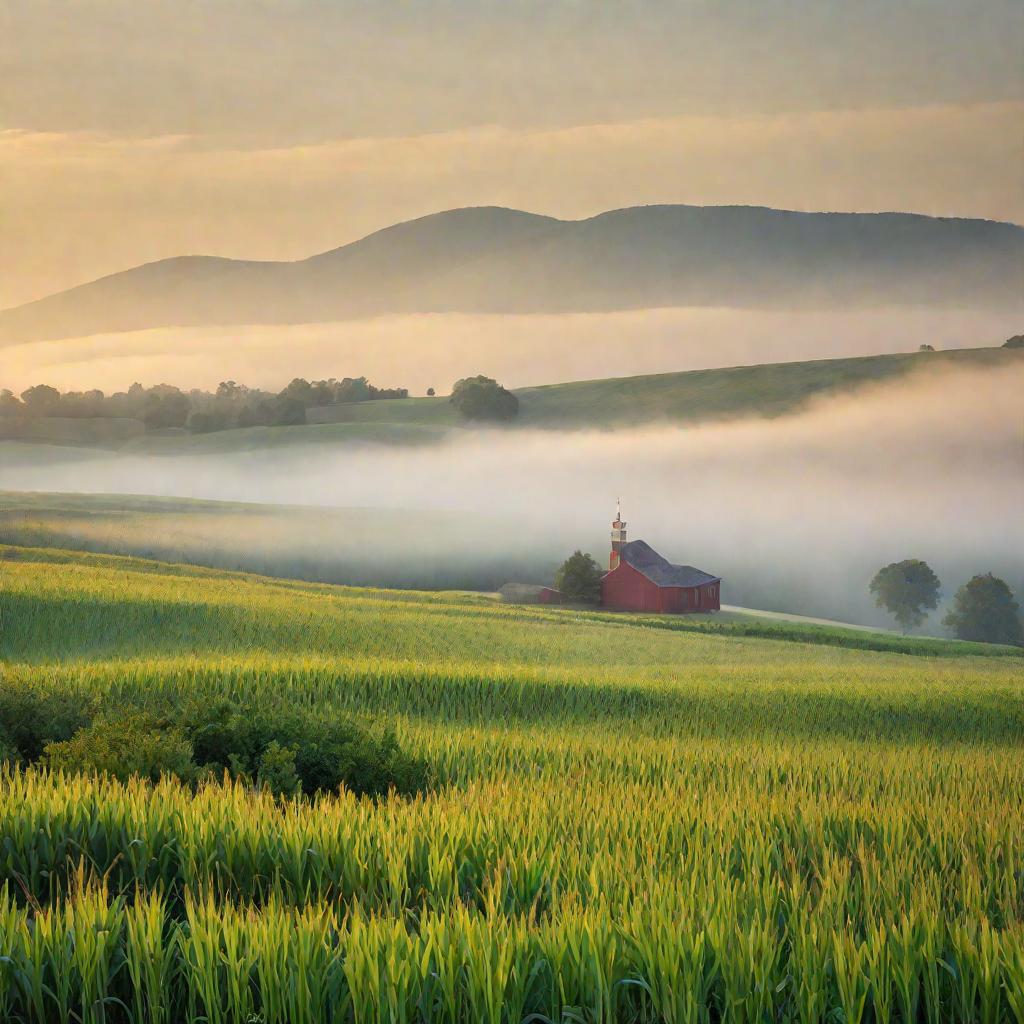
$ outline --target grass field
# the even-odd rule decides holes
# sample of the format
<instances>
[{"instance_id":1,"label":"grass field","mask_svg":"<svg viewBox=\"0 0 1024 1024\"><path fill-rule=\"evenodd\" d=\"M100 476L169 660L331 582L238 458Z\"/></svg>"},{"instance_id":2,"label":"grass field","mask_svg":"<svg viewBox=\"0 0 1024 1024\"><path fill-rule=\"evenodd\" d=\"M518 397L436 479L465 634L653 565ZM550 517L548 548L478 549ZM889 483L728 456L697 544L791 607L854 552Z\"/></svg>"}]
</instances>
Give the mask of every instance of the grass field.
<instances>
[{"instance_id":1,"label":"grass field","mask_svg":"<svg viewBox=\"0 0 1024 1024\"><path fill-rule=\"evenodd\" d=\"M891 635L862 633L878 650L852 650L845 632L776 622L669 620L501 605L481 595L345 589L85 553L0 548L0 669L5 687L55 695L74 708L99 699L118 709L238 695L394 728L403 746L429 762L434 782L420 796L373 800L344 793L284 802L240 782L125 784L16 766L0 775L0 1019L38 1021L509 1022L1022 1021L1024 1013L1024 658L1001 650L921 640L895 651Z\"/></svg>"},{"instance_id":2,"label":"grass field","mask_svg":"<svg viewBox=\"0 0 1024 1024\"><path fill-rule=\"evenodd\" d=\"M981 369L1017 365L1024 359L1019 349L985 348L764 364L574 382L516 389L521 406L517 425L578 428L639 425L654 422L690 422L742 416L771 417L793 411L810 399L899 377L921 369ZM400 401L377 401L312 410L312 418L339 423L368 423L458 425L460 420L446 398L413 398Z\"/></svg>"},{"instance_id":3,"label":"grass field","mask_svg":"<svg viewBox=\"0 0 1024 1024\"><path fill-rule=\"evenodd\" d=\"M795 411L811 399L846 392L869 384L896 379L922 369L996 369L1024 362L1023 351L999 348L976 348L756 365L574 382L516 389L521 411L512 428L593 429L663 423L689 423L747 416L772 417ZM15 431L10 439L115 449L129 453L169 455L223 453L310 444L432 444L465 425L446 397L375 401L311 409L306 426L243 428L193 436L184 431L167 431L123 437L108 430L76 427L73 420L36 420L37 437L28 433L33 421Z\"/></svg>"}]
</instances>

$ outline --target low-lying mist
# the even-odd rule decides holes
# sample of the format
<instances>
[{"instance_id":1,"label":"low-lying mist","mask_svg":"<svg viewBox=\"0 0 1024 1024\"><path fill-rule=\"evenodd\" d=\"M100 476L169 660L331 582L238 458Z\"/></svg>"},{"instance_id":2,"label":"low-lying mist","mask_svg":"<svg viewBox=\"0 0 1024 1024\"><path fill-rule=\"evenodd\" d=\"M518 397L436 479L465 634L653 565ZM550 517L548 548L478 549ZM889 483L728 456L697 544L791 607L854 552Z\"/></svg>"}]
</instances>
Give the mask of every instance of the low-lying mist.
<instances>
[{"instance_id":1,"label":"low-lying mist","mask_svg":"<svg viewBox=\"0 0 1024 1024\"><path fill-rule=\"evenodd\" d=\"M926 342L940 349L997 345L1019 331L1019 316L1013 313L896 308L852 311L780 311L692 308L560 315L482 315L440 314L384 317L325 324L160 329L9 346L0 349L0 384L17 392L42 382L63 390L123 390L137 380L147 386L163 382L183 388L213 388L224 379L277 391L297 376L313 379L364 375L380 386L403 386L420 395L430 386L443 395L457 378L484 372L510 387L725 366L913 351Z\"/></svg>"},{"instance_id":2,"label":"low-lying mist","mask_svg":"<svg viewBox=\"0 0 1024 1024\"><path fill-rule=\"evenodd\" d=\"M812 404L799 414L768 421L747 419L701 426L583 432L500 430L456 431L450 440L426 447L303 447L225 456L144 458L92 455L68 462L9 459L0 466L0 487L13 490L117 492L326 507L320 512L274 513L272 529L251 510L219 516L208 508L165 511L166 548L203 562L202 548L218 550L218 564L285 572L290 557L305 575L341 581L493 587L504 579L547 580L558 561L578 546L604 562L615 499L621 496L631 538L643 538L670 559L722 574L724 602L855 621L886 624L868 596L867 583L880 565L911 556L926 559L941 577L946 598L973 573L994 571L1021 597L1024 587L1024 366L995 371L924 374ZM83 511L62 520L70 537L76 529L94 548L162 553L159 520L140 520L139 510L99 520ZM0 521L0 541L32 519L42 531L41 511ZM935 616L925 630L939 631Z\"/></svg>"}]
</instances>

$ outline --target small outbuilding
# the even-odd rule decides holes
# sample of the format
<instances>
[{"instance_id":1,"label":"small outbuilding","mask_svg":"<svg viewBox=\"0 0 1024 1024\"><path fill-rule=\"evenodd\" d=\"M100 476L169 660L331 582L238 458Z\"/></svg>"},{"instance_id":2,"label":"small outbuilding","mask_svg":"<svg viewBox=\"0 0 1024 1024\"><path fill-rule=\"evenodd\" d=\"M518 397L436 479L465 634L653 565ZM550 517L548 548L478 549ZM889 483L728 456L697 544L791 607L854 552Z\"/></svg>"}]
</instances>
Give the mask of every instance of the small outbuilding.
<instances>
[{"instance_id":1,"label":"small outbuilding","mask_svg":"<svg viewBox=\"0 0 1024 1024\"><path fill-rule=\"evenodd\" d=\"M509 582L502 586L499 592L503 603L522 604L560 604L564 602L564 596L562 592L552 587L536 584L530 584Z\"/></svg>"},{"instance_id":2,"label":"small outbuilding","mask_svg":"<svg viewBox=\"0 0 1024 1024\"><path fill-rule=\"evenodd\" d=\"M601 605L612 610L667 613L708 612L719 610L721 578L691 566L670 563L642 540L626 542L626 524L618 510L611 532L612 548L607 572L601 580Z\"/></svg>"}]
</instances>

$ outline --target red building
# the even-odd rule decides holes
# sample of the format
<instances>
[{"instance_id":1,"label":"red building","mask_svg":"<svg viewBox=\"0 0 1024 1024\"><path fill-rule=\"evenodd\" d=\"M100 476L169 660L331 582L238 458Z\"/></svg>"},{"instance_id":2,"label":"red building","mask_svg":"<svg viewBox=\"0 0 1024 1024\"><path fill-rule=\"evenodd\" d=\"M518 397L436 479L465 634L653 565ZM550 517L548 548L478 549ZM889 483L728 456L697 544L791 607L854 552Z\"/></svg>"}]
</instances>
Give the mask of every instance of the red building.
<instances>
[{"instance_id":1,"label":"red building","mask_svg":"<svg viewBox=\"0 0 1024 1024\"><path fill-rule=\"evenodd\" d=\"M614 610L669 613L702 612L720 610L720 578L690 566L675 565L666 560L642 540L626 542L626 522L621 520L621 513L618 509L611 533L612 547L608 571L601 581L601 605Z\"/></svg>"}]
</instances>

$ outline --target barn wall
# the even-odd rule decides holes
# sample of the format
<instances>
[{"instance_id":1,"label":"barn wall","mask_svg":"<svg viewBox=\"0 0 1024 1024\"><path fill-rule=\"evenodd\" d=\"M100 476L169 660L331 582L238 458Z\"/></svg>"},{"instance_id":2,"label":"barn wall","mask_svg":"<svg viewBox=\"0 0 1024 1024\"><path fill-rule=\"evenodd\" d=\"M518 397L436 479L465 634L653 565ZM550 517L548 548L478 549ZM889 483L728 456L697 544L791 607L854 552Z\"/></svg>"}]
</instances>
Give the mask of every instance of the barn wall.
<instances>
[{"instance_id":1,"label":"barn wall","mask_svg":"<svg viewBox=\"0 0 1024 1024\"><path fill-rule=\"evenodd\" d=\"M602 581L602 605L614 610L644 611L657 612L662 610L661 595L657 586L626 562L621 562L618 567L606 575Z\"/></svg>"},{"instance_id":2,"label":"barn wall","mask_svg":"<svg viewBox=\"0 0 1024 1024\"><path fill-rule=\"evenodd\" d=\"M705 611L715 611L720 610L720 583L707 584L700 588L700 610Z\"/></svg>"},{"instance_id":3,"label":"barn wall","mask_svg":"<svg viewBox=\"0 0 1024 1024\"><path fill-rule=\"evenodd\" d=\"M698 588L665 587L660 588L628 563L624 562L605 576L602 582L602 605L613 610L670 613L683 613L697 611L712 611L720 609L719 583L708 584Z\"/></svg>"}]
</instances>

